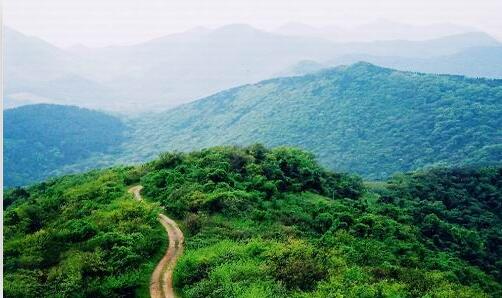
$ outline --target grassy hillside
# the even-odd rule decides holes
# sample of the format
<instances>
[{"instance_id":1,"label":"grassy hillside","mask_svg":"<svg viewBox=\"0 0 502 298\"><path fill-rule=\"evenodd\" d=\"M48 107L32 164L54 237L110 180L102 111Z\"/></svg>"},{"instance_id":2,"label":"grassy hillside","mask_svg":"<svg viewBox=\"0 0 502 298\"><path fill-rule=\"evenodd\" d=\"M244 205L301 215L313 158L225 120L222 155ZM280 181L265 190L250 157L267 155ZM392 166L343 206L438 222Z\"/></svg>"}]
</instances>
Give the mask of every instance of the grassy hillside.
<instances>
[{"instance_id":1,"label":"grassy hillside","mask_svg":"<svg viewBox=\"0 0 502 298\"><path fill-rule=\"evenodd\" d=\"M395 71L364 63L360 63L347 67L340 67L301 77L275 79L231 89L166 112L154 115L146 115L130 123L135 130L132 135L133 141L127 144L126 155L132 160L143 160L152 158L162 150L190 150L224 144L248 144L259 142L272 146L291 145L307 149L315 154L323 165L335 170L355 172L371 179L388 177L395 172L415 170L426 166L442 164L451 165L497 162L502 161L502 80L473 79L457 76L423 74Z\"/></svg>"},{"instance_id":2,"label":"grassy hillside","mask_svg":"<svg viewBox=\"0 0 502 298\"><path fill-rule=\"evenodd\" d=\"M114 152L124 139L126 128L122 121L112 116L100 112L69 106L41 104L6 110L4 114L4 186L25 185L29 183L42 180L50 176L61 174L63 167L76 164L88 158ZM86 167L78 167L80 171ZM96 167L100 165L98 163L92 166Z\"/></svg>"},{"instance_id":3,"label":"grassy hillside","mask_svg":"<svg viewBox=\"0 0 502 298\"><path fill-rule=\"evenodd\" d=\"M162 228L158 225L157 218L159 207L153 204L142 204L133 200L126 192L125 182L128 170L120 168L111 170L97 171L79 175L65 177L24 188L12 189L6 192L4 199L4 293L5 297L130 297L136 294L147 293L149 277L158 259L165 240Z\"/></svg>"},{"instance_id":4,"label":"grassy hillside","mask_svg":"<svg viewBox=\"0 0 502 298\"><path fill-rule=\"evenodd\" d=\"M183 222L187 236L186 249L175 271L175 284L186 297L334 297L341 295L348 297L448 297L494 297L501 294L501 242L500 199L502 195L502 170L494 168L479 170L438 170L399 176L384 184L369 186L365 191L358 177L328 173L317 165L310 154L295 149L281 148L267 150L259 145L246 148L217 148L189 154L167 154L147 165L148 172L140 178L148 197L161 202L168 212Z\"/></svg>"},{"instance_id":5,"label":"grassy hillside","mask_svg":"<svg viewBox=\"0 0 502 298\"><path fill-rule=\"evenodd\" d=\"M144 115L124 121L102 113L67 106L35 105L5 111L5 182L7 186L22 185L56 175L122 163L144 162L167 150L187 151L225 144L245 145L259 142L271 146L296 146L313 152L324 167L337 171L354 172L368 179L384 179L396 172L410 171L436 165L457 166L468 164L480 164L501 163L502 156L502 80L473 79L457 76L421 74L396 71L362 63L346 67L339 67L300 77L280 78L228 90L166 112Z\"/></svg>"},{"instance_id":6,"label":"grassy hillside","mask_svg":"<svg viewBox=\"0 0 502 298\"><path fill-rule=\"evenodd\" d=\"M176 219L185 234L185 250L175 270L174 283L182 297L365 297L499 297L502 293L502 233L501 209L502 185L502 168L464 169L439 169L399 175L385 182L363 183L358 176L328 172L318 165L310 153L287 147L268 149L259 144L244 148L218 147L190 153L164 153L158 159L134 168L118 168L65 177L21 189L9 190L4 199L5 213L4 280L6 297L52 297L57 293L64 296L120 297L133 295L144 296L153 265L158 259L162 232L155 218L160 204L168 215ZM126 192L126 185L141 183L146 202L135 202Z\"/></svg>"}]
</instances>

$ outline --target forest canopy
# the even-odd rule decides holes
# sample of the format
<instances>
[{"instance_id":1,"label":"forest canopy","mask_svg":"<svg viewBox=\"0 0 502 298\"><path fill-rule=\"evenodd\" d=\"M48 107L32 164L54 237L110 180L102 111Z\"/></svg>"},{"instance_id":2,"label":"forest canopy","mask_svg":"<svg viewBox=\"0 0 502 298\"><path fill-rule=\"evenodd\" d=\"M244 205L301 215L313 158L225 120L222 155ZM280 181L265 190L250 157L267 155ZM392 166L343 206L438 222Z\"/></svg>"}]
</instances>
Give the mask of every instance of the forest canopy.
<instances>
[{"instance_id":1,"label":"forest canopy","mask_svg":"<svg viewBox=\"0 0 502 298\"><path fill-rule=\"evenodd\" d=\"M88 158L113 153L124 140L126 127L120 119L101 112L70 106L46 104L36 104L5 110L4 115L4 184L9 187L14 186L20 186L43 180L49 177L64 174L72 170L62 171L65 166L72 166ZM93 168L99 167L100 162L95 162ZM82 172L87 167L77 167Z\"/></svg>"},{"instance_id":2,"label":"forest canopy","mask_svg":"<svg viewBox=\"0 0 502 298\"><path fill-rule=\"evenodd\" d=\"M350 66L327 69L305 76L278 78L230 89L171 110L130 120L132 140L124 145L126 156L149 159L157 155L159 149L188 151L218 145L246 145L259 142L269 146L293 146L307 150L315 154L321 164L330 170L356 173L367 179L385 180L397 172L406 172L434 166L489 165L502 162L502 80L494 80L459 76L428 74L398 71L365 63L357 63Z\"/></svg>"}]
</instances>

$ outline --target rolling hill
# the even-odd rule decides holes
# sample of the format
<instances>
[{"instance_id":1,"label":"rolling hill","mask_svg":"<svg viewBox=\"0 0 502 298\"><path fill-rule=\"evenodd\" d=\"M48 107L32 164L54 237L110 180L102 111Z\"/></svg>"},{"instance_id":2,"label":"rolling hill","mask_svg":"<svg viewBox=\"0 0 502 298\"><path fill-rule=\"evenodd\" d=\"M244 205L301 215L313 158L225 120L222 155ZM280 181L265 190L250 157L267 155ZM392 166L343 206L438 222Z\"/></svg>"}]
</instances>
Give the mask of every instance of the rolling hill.
<instances>
[{"instance_id":1,"label":"rolling hill","mask_svg":"<svg viewBox=\"0 0 502 298\"><path fill-rule=\"evenodd\" d=\"M399 175L385 182L365 184L358 176L327 171L316 162L312 154L295 148L267 148L257 144L247 147L216 147L188 153L168 152L147 163L133 167L123 166L53 179L27 187L8 190L4 197L4 297L149 297L150 276L167 243L162 227L156 219L160 211L179 223L185 238L184 250L175 267L172 280L177 293L187 297L330 297L334 295L346 297L466 297L473 298L500 297L502 293L502 222L501 217L502 167L437 169ZM143 187L141 201L134 200L126 189L139 184Z\"/></svg>"},{"instance_id":2,"label":"rolling hill","mask_svg":"<svg viewBox=\"0 0 502 298\"><path fill-rule=\"evenodd\" d=\"M428 58L418 58L396 57L382 56L354 55L342 56L326 63L329 65L344 65L354 63L360 61L365 61L386 67L407 71L415 71L440 74L446 74L463 75L473 77L496 78L502 78L502 47L498 46L494 47L476 47L463 50L454 54Z\"/></svg>"},{"instance_id":3,"label":"rolling hill","mask_svg":"<svg viewBox=\"0 0 502 298\"><path fill-rule=\"evenodd\" d=\"M463 75L472 77L495 78L502 78L502 47L497 46L493 47L477 47L465 49L454 54L434 57L430 58L421 58L390 56L376 56L360 54L345 55L326 62L320 62L309 60L300 61L277 74L281 76L290 76L303 75L315 72L325 68L356 63L360 61L364 61L381 66L406 71L415 71L429 73L442 74Z\"/></svg>"},{"instance_id":4,"label":"rolling hill","mask_svg":"<svg viewBox=\"0 0 502 298\"><path fill-rule=\"evenodd\" d=\"M330 169L357 173L368 179L383 179L397 172L409 171L435 165L456 166L467 164L489 164L502 162L502 80L476 79L457 76L427 74L398 71L363 63L329 69L303 76L279 78L233 88L165 112L151 113L120 119L111 116L76 108L38 105L5 111L6 146L4 151L6 186L23 184L58 174L74 172L121 163L129 164L145 161L164 151L171 150L186 151L219 145L232 144L243 145L259 142L270 146L291 145L312 151L323 165ZM69 154L67 149L81 148L76 154Z\"/></svg>"},{"instance_id":5,"label":"rolling hill","mask_svg":"<svg viewBox=\"0 0 502 298\"><path fill-rule=\"evenodd\" d=\"M125 138L126 127L121 120L110 115L77 107L56 105L39 104L37 105L29 105L4 111L4 185L8 187L23 185L72 171L70 169L62 170L65 166L72 166L88 158L95 157L93 168L107 162L98 157L115 151ZM82 171L86 168L78 167L77 170Z\"/></svg>"},{"instance_id":6,"label":"rolling hill","mask_svg":"<svg viewBox=\"0 0 502 298\"><path fill-rule=\"evenodd\" d=\"M131 120L129 124L133 129L130 142L126 144L125 153L129 160L141 160L148 159L165 150L187 150L225 144L247 144L259 142L272 146L292 145L307 149L315 153L323 164L332 169L355 172L371 179L386 177L398 171L407 171L438 164L453 165L502 161L502 80L474 79L458 76L438 75L404 72L379 67L366 63L359 63L351 66L335 68L300 77L279 78L231 89L163 113L148 115Z\"/></svg>"}]
</instances>

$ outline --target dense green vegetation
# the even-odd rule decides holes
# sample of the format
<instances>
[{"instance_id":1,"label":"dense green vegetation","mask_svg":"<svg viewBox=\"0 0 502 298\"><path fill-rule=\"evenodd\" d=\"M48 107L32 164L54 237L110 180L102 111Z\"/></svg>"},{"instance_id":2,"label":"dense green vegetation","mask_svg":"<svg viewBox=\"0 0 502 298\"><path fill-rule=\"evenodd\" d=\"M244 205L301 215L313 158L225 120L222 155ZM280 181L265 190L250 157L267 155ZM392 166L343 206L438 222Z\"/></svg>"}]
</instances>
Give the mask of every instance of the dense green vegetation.
<instances>
[{"instance_id":1,"label":"dense green vegetation","mask_svg":"<svg viewBox=\"0 0 502 298\"><path fill-rule=\"evenodd\" d=\"M249 144L260 142L270 146L290 145L306 149L314 153L323 165L333 170L355 172L368 179L385 178L396 172L404 172L435 165L448 165L481 164L502 161L502 80L474 79L457 76L424 74L395 71L364 63L359 63L351 66L330 69L307 76L275 79L231 89L166 112L155 115L146 115L130 123L134 129L132 141L126 144L126 155L132 158L151 159L163 150L190 150L225 144Z\"/></svg>"},{"instance_id":2,"label":"dense green vegetation","mask_svg":"<svg viewBox=\"0 0 502 298\"><path fill-rule=\"evenodd\" d=\"M118 168L113 170L96 171L81 175L69 176L24 188L17 188L7 191L4 198L4 297L120 297L147 294L149 277L158 259L158 255L165 244L165 236L157 221L159 207L154 204L146 204L135 201L126 193L127 169Z\"/></svg>"},{"instance_id":3,"label":"dense green vegetation","mask_svg":"<svg viewBox=\"0 0 502 298\"><path fill-rule=\"evenodd\" d=\"M126 127L120 120L114 117L100 112L69 106L41 104L6 110L4 114L4 185L9 186L18 186L45 179L50 176L61 174L64 166L71 166L91 157L95 160L101 155L113 152L123 141ZM97 162L92 166L97 167L101 164ZM77 167L81 171L86 167Z\"/></svg>"},{"instance_id":4,"label":"dense green vegetation","mask_svg":"<svg viewBox=\"0 0 502 298\"><path fill-rule=\"evenodd\" d=\"M187 154L166 153L137 172L146 196L161 203L170 215L182 222L186 238L186 249L176 268L175 284L184 297L464 297L499 297L502 293L501 276L502 242L500 210L502 194L502 168L488 168L481 170L434 170L398 176L386 183L372 183L364 186L358 177L326 172L316 164L312 155L295 149L279 148L268 150L260 145L243 148L221 147Z\"/></svg>"},{"instance_id":5,"label":"dense green vegetation","mask_svg":"<svg viewBox=\"0 0 502 298\"><path fill-rule=\"evenodd\" d=\"M159 158L138 167L117 168L64 177L27 187L8 190L4 199L4 288L6 297L97 297L146 296L149 277L160 255L164 233L155 217L161 208L179 223L185 235L185 250L175 269L174 284L183 297L500 297L502 293L502 167L435 169L397 175L385 182L364 182L357 176L326 171L315 160L312 154L294 148L282 147L268 149L258 144L246 147L217 147L189 153L172 152L161 154ZM126 192L127 186L142 183L145 202L134 201Z\"/></svg>"},{"instance_id":6,"label":"dense green vegetation","mask_svg":"<svg viewBox=\"0 0 502 298\"><path fill-rule=\"evenodd\" d=\"M460 257L481 268L502 281L502 168L498 168L487 168L479 170L466 168L460 169L433 169L428 171L396 176L389 181L389 191L384 193L383 200L392 201L408 210L413 219L411 223L420 227L422 233L427 239L428 245L443 250L454 252Z\"/></svg>"}]
</instances>

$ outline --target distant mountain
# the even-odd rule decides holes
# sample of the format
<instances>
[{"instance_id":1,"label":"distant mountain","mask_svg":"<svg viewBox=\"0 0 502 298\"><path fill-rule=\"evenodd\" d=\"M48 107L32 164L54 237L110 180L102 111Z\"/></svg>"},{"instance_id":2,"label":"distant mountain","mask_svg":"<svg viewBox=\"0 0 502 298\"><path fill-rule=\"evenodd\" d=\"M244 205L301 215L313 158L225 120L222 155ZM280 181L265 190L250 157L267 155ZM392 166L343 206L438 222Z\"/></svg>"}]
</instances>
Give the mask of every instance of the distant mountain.
<instances>
[{"instance_id":1,"label":"distant mountain","mask_svg":"<svg viewBox=\"0 0 502 298\"><path fill-rule=\"evenodd\" d=\"M117 118L100 112L69 106L41 104L37 105L29 105L4 111L4 186L23 185L62 173L61 169L65 166L72 165L91 157L96 157L102 154L109 154L116 150L125 137L126 126ZM94 167L99 167L100 163L107 162L98 158Z\"/></svg>"},{"instance_id":2,"label":"distant mountain","mask_svg":"<svg viewBox=\"0 0 502 298\"><path fill-rule=\"evenodd\" d=\"M323 69L331 67L327 64L328 63L324 64L313 60L302 60L287 68L282 71L277 73L275 77L291 76L295 76L304 75L320 71Z\"/></svg>"},{"instance_id":3,"label":"distant mountain","mask_svg":"<svg viewBox=\"0 0 502 298\"><path fill-rule=\"evenodd\" d=\"M316 39L281 36L261 31L246 25L230 25L212 30L199 30L164 37L145 43L129 47L109 48L94 51L86 60L82 60L86 68L86 75L104 83L116 90L126 90L129 96L149 105L173 106L205 96L237 85L256 82L271 77L278 71L298 61L310 57L329 59L335 49L331 42Z\"/></svg>"},{"instance_id":4,"label":"distant mountain","mask_svg":"<svg viewBox=\"0 0 502 298\"><path fill-rule=\"evenodd\" d=\"M473 77L502 78L502 47L475 47L450 55L435 57L427 59L395 57L361 56L349 56L334 60L331 64L345 64L363 60L383 66L404 70L425 72L432 73L455 74L464 75Z\"/></svg>"},{"instance_id":5,"label":"distant mountain","mask_svg":"<svg viewBox=\"0 0 502 298\"><path fill-rule=\"evenodd\" d=\"M214 29L198 28L181 33L167 36L134 46L119 46L93 49L77 46L64 51L36 38L30 37L6 28L5 96L10 99L9 106L26 103L36 103L41 101L64 104L73 104L86 107L131 112L164 109L184 103L239 85L253 83L276 76L300 61L308 60L324 62L348 55L385 56L419 59L432 59L440 56L453 55L472 48L502 46L499 42L486 34L478 32L461 34L422 41L408 41L402 40L386 41L339 43L316 37L289 36L262 31L247 25L234 24ZM480 71L492 66L478 63Z\"/></svg>"},{"instance_id":6,"label":"distant mountain","mask_svg":"<svg viewBox=\"0 0 502 298\"><path fill-rule=\"evenodd\" d=\"M24 35L5 26L5 57L4 76L5 80L4 93L9 100L5 106L7 108L15 107L20 105L43 102L48 103L71 104L87 107L111 108L115 102L119 100L119 95L107 86L82 76L77 66L79 58L71 53L56 47L38 38Z\"/></svg>"},{"instance_id":7,"label":"distant mountain","mask_svg":"<svg viewBox=\"0 0 502 298\"><path fill-rule=\"evenodd\" d=\"M473 27L463 26L446 23L438 23L426 25L414 25L396 22L383 19L380 19L375 21L355 27L350 33L355 35L361 40L369 41L382 40L411 40L415 41L433 39L439 38L452 35L456 35L471 32L480 31Z\"/></svg>"},{"instance_id":8,"label":"distant mountain","mask_svg":"<svg viewBox=\"0 0 502 298\"><path fill-rule=\"evenodd\" d=\"M437 164L456 165L471 163L501 162L502 155L502 80L472 79L459 76L433 75L395 71L365 63L359 63L349 67L340 67L300 77L280 78L231 89L163 113L142 116L129 124L136 129L131 135L132 141L126 144L126 154L129 160L150 158L165 150L188 150L222 144L247 144L259 142L272 146L295 145L315 152L324 165L337 170L354 171L372 179L386 177L397 171L406 171Z\"/></svg>"},{"instance_id":9,"label":"distant mountain","mask_svg":"<svg viewBox=\"0 0 502 298\"><path fill-rule=\"evenodd\" d=\"M4 27L4 43L5 41L4 63L5 89L12 88L13 84L18 84L24 82L36 82L42 80L50 80L65 76L72 73L71 66L73 58L69 53L50 44L38 38L22 34L8 27Z\"/></svg>"},{"instance_id":10,"label":"distant mountain","mask_svg":"<svg viewBox=\"0 0 502 298\"><path fill-rule=\"evenodd\" d=\"M113 110L118 101L122 101L122 106L126 105L127 101L121 99L119 95L103 84L81 77L77 75L70 74L50 80L44 81L34 81L30 82L24 81L20 81L13 85L5 89L9 97L19 100L23 100L30 103L37 103L36 98L44 98L43 102L47 103L68 104L73 104L85 107L99 107L103 109L108 109Z\"/></svg>"},{"instance_id":11,"label":"distant mountain","mask_svg":"<svg viewBox=\"0 0 502 298\"><path fill-rule=\"evenodd\" d=\"M365 42L343 43L337 48L337 52L332 56L363 54L379 56L393 56L419 58L430 58L434 57L454 54L475 47L491 47L502 46L502 44L494 38L487 34L482 32L472 32L448 36L435 39L420 41L395 40L383 41Z\"/></svg>"},{"instance_id":12,"label":"distant mountain","mask_svg":"<svg viewBox=\"0 0 502 298\"><path fill-rule=\"evenodd\" d=\"M320 28L301 23L295 22L290 22L285 24L284 24L272 31L274 33L291 36L295 36L314 37L326 38L328 34L327 34ZM342 31L342 28L336 27L338 28L333 28L333 31ZM326 39L330 39L329 37Z\"/></svg>"},{"instance_id":13,"label":"distant mountain","mask_svg":"<svg viewBox=\"0 0 502 298\"><path fill-rule=\"evenodd\" d=\"M394 22L386 20L376 20L376 21L358 26L352 27L344 27L331 25L327 26L315 27L300 23L288 23L281 26L272 32L292 36L315 37L322 38L338 42L364 42L382 40L404 40L417 41L440 38L446 36L478 31L476 28L452 24L442 23L427 25L412 25Z\"/></svg>"},{"instance_id":14,"label":"distant mountain","mask_svg":"<svg viewBox=\"0 0 502 298\"><path fill-rule=\"evenodd\" d=\"M282 76L303 75L319 71L322 69L336 66L352 64L361 61L365 61L382 66L405 71L410 71L443 74L463 75L473 77L496 78L502 78L502 47L472 47L454 54L429 58L398 57L394 56L380 56L360 54L361 55L344 55L323 63L311 60L301 61L293 65L278 73Z\"/></svg>"},{"instance_id":15,"label":"distant mountain","mask_svg":"<svg viewBox=\"0 0 502 298\"><path fill-rule=\"evenodd\" d=\"M261 80L274 77L280 71L299 61L307 59L323 61L344 55L362 53L370 55L397 55L405 57L432 57L451 54L476 46L486 46L499 45L498 41L483 33L469 33L420 42L406 41L387 41L367 43L353 43L341 44L313 38L282 36L265 32L246 25L230 25L212 30L189 31L184 35L176 34L131 47L109 48L95 51L84 60L86 68L95 67L85 72L86 76L105 83L114 90L125 90L129 97L142 101L148 100L148 105L172 106L187 102L238 85L257 82Z\"/></svg>"}]
</instances>

